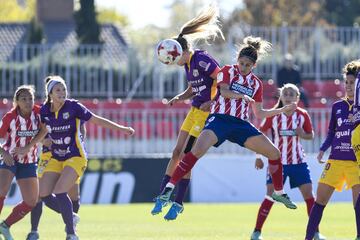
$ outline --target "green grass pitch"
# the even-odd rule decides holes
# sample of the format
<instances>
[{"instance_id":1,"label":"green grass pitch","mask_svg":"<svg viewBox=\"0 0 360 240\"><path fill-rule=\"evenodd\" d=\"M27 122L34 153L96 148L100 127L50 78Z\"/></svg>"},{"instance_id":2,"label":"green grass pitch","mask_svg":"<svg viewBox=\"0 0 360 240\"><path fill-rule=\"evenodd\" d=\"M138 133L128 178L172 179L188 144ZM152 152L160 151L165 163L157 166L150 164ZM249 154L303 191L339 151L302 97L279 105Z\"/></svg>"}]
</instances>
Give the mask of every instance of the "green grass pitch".
<instances>
[{"instance_id":1,"label":"green grass pitch","mask_svg":"<svg viewBox=\"0 0 360 240\"><path fill-rule=\"evenodd\" d=\"M79 239L88 240L177 240L243 240L249 239L254 226L259 204L193 204L187 203L183 214L179 216L178 220L171 222L166 222L161 214L153 217L150 213L153 204L105 205L82 205L80 209L81 220L78 226ZM307 221L306 208L304 204L299 204L298 210L290 210L277 203L273 208L263 229L263 236L265 240L303 240ZM330 203L325 210L320 231L330 239L342 240L355 239L355 218L352 203ZM60 216L45 208L39 227L40 239L45 240L65 240L64 225ZM26 235L30 229L30 218L28 216L10 228L15 240L25 239ZM2 220L12 210L6 206L1 215ZM163 213L169 210L166 208Z\"/></svg>"}]
</instances>

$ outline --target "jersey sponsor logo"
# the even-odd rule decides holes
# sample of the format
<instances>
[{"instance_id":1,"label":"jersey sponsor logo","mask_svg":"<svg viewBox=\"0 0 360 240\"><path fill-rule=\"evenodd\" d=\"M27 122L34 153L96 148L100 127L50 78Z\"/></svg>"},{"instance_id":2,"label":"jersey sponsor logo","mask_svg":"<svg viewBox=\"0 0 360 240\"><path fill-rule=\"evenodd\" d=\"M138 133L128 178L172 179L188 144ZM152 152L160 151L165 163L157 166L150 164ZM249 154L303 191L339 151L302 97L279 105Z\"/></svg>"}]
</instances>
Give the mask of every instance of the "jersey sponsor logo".
<instances>
[{"instance_id":1,"label":"jersey sponsor logo","mask_svg":"<svg viewBox=\"0 0 360 240\"><path fill-rule=\"evenodd\" d=\"M54 132L64 132L68 131L71 127L71 125L63 125L65 126L61 126L51 127L51 131Z\"/></svg>"},{"instance_id":2,"label":"jersey sponsor logo","mask_svg":"<svg viewBox=\"0 0 360 240\"><path fill-rule=\"evenodd\" d=\"M254 89L250 88L247 87L240 84L236 82L233 82L230 87L230 90L234 91L238 93L246 95L252 97L254 92Z\"/></svg>"},{"instance_id":3,"label":"jersey sponsor logo","mask_svg":"<svg viewBox=\"0 0 360 240\"><path fill-rule=\"evenodd\" d=\"M206 88L205 84L204 86L194 87L192 87L192 92L198 95L199 95L200 92L206 89Z\"/></svg>"},{"instance_id":4,"label":"jersey sponsor logo","mask_svg":"<svg viewBox=\"0 0 360 240\"><path fill-rule=\"evenodd\" d=\"M349 128L348 130L344 131L339 131L335 133L336 138L340 138L346 136L350 136L351 134L351 132Z\"/></svg>"},{"instance_id":5,"label":"jersey sponsor logo","mask_svg":"<svg viewBox=\"0 0 360 240\"><path fill-rule=\"evenodd\" d=\"M18 130L17 132L17 136L22 137L33 137L40 131L38 130Z\"/></svg>"},{"instance_id":6,"label":"jersey sponsor logo","mask_svg":"<svg viewBox=\"0 0 360 240\"><path fill-rule=\"evenodd\" d=\"M64 156L71 152L69 147L66 149L55 149L54 152L55 154L61 157L65 157Z\"/></svg>"},{"instance_id":7,"label":"jersey sponsor logo","mask_svg":"<svg viewBox=\"0 0 360 240\"><path fill-rule=\"evenodd\" d=\"M349 125L349 124L353 124L352 119L352 115L350 119L350 114L348 119L346 119L338 118L337 120L337 124L340 128L342 125L342 124Z\"/></svg>"},{"instance_id":8,"label":"jersey sponsor logo","mask_svg":"<svg viewBox=\"0 0 360 240\"><path fill-rule=\"evenodd\" d=\"M296 130L289 129L289 130L287 129L285 130L279 130L279 135L282 136L296 136L297 134L296 135Z\"/></svg>"}]
</instances>

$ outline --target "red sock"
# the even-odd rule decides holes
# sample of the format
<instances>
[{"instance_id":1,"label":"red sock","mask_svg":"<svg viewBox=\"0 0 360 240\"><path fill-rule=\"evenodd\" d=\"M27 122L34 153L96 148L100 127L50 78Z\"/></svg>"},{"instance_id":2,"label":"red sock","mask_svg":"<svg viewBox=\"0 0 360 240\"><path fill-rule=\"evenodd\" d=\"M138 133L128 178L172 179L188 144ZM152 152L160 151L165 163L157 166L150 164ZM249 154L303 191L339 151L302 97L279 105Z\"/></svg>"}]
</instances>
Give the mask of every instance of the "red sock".
<instances>
[{"instance_id":1,"label":"red sock","mask_svg":"<svg viewBox=\"0 0 360 240\"><path fill-rule=\"evenodd\" d=\"M315 202L314 198L312 197L310 198L305 200L306 203L308 216L309 216L312 208Z\"/></svg>"},{"instance_id":2,"label":"red sock","mask_svg":"<svg viewBox=\"0 0 360 240\"><path fill-rule=\"evenodd\" d=\"M6 225L9 227L20 220L28 213L32 210L32 207L29 206L23 201L17 205L13 208L12 212L7 218L5 221Z\"/></svg>"},{"instance_id":3,"label":"red sock","mask_svg":"<svg viewBox=\"0 0 360 240\"><path fill-rule=\"evenodd\" d=\"M268 160L269 164L269 172L271 176L275 191L279 191L283 190L283 167L280 159L276 159L278 160Z\"/></svg>"},{"instance_id":4,"label":"red sock","mask_svg":"<svg viewBox=\"0 0 360 240\"><path fill-rule=\"evenodd\" d=\"M3 208L5 197L0 197L0 214Z\"/></svg>"},{"instance_id":5,"label":"red sock","mask_svg":"<svg viewBox=\"0 0 360 240\"><path fill-rule=\"evenodd\" d=\"M255 229L257 231L261 231L261 230L266 219L272 207L274 202L266 198L265 198L262 203L260 207L258 212L256 224Z\"/></svg>"},{"instance_id":6,"label":"red sock","mask_svg":"<svg viewBox=\"0 0 360 240\"><path fill-rule=\"evenodd\" d=\"M312 196L311 198L305 200L306 203L308 216L310 216L311 210L315 202L315 200ZM319 232L319 229L318 226L316 232Z\"/></svg>"},{"instance_id":7,"label":"red sock","mask_svg":"<svg viewBox=\"0 0 360 240\"><path fill-rule=\"evenodd\" d=\"M197 161L199 159L191 153L193 152L188 152L179 163L174 172L169 182L175 185L180 180L188 173L189 173Z\"/></svg>"}]
</instances>

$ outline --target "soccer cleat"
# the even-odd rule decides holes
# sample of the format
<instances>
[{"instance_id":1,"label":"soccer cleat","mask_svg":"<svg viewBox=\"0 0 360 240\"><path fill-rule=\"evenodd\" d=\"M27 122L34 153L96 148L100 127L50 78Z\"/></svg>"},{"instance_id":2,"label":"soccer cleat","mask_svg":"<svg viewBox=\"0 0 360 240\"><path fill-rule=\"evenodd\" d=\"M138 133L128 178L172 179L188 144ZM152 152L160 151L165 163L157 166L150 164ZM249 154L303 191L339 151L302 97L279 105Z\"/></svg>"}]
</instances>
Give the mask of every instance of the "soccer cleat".
<instances>
[{"instance_id":1,"label":"soccer cleat","mask_svg":"<svg viewBox=\"0 0 360 240\"><path fill-rule=\"evenodd\" d=\"M180 204L176 202L173 202L173 203L171 207L168 212L164 217L165 220L175 220L179 214L183 212L184 208L183 205Z\"/></svg>"},{"instance_id":2,"label":"soccer cleat","mask_svg":"<svg viewBox=\"0 0 360 240\"><path fill-rule=\"evenodd\" d=\"M66 240L79 240L79 237L77 235L73 234L69 234L66 236Z\"/></svg>"},{"instance_id":3,"label":"soccer cleat","mask_svg":"<svg viewBox=\"0 0 360 240\"><path fill-rule=\"evenodd\" d=\"M278 195L274 192L272 195L272 197L275 201L283 203L287 208L293 209L297 209L297 205L293 202L292 202L287 194Z\"/></svg>"},{"instance_id":4,"label":"soccer cleat","mask_svg":"<svg viewBox=\"0 0 360 240\"><path fill-rule=\"evenodd\" d=\"M80 221L80 216L78 214L73 212L73 225L75 232L76 230L77 225ZM65 232L67 232L66 227L65 225Z\"/></svg>"},{"instance_id":5,"label":"soccer cleat","mask_svg":"<svg viewBox=\"0 0 360 240\"><path fill-rule=\"evenodd\" d=\"M175 188L165 187L161 194L157 197L161 200L165 202L169 202L173 191L174 189Z\"/></svg>"},{"instance_id":6,"label":"soccer cleat","mask_svg":"<svg viewBox=\"0 0 360 240\"><path fill-rule=\"evenodd\" d=\"M0 225L0 234L3 235L4 239L5 240L13 240L13 238L10 233L9 227L7 226L5 222L2 222Z\"/></svg>"},{"instance_id":7,"label":"soccer cleat","mask_svg":"<svg viewBox=\"0 0 360 240\"><path fill-rule=\"evenodd\" d=\"M321 234L318 232L316 232L314 236L313 240L326 240L326 237Z\"/></svg>"},{"instance_id":8,"label":"soccer cleat","mask_svg":"<svg viewBox=\"0 0 360 240\"><path fill-rule=\"evenodd\" d=\"M158 197L157 197L153 200L155 200L155 205L151 212L152 215L155 215L160 213L161 211L162 213L162 208L168 205L169 202L168 201L164 201L162 200Z\"/></svg>"},{"instance_id":9,"label":"soccer cleat","mask_svg":"<svg viewBox=\"0 0 360 240\"><path fill-rule=\"evenodd\" d=\"M39 239L39 235L37 231L31 231L27 236L26 240L38 240Z\"/></svg>"},{"instance_id":10,"label":"soccer cleat","mask_svg":"<svg viewBox=\"0 0 360 240\"><path fill-rule=\"evenodd\" d=\"M263 239L261 235L261 232L259 231L254 231L251 236L251 239L249 240L262 240Z\"/></svg>"}]
</instances>

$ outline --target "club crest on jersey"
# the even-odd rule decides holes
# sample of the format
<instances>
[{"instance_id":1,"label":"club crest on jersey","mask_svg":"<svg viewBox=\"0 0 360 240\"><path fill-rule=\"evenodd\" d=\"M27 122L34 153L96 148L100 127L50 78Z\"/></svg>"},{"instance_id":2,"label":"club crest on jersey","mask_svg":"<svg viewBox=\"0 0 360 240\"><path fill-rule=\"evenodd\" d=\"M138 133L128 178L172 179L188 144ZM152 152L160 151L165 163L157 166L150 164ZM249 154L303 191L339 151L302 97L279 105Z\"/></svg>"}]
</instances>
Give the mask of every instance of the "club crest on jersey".
<instances>
[{"instance_id":1,"label":"club crest on jersey","mask_svg":"<svg viewBox=\"0 0 360 240\"><path fill-rule=\"evenodd\" d=\"M65 112L64 114L63 112L63 119L65 119L65 120L69 118L69 112Z\"/></svg>"},{"instance_id":2,"label":"club crest on jersey","mask_svg":"<svg viewBox=\"0 0 360 240\"><path fill-rule=\"evenodd\" d=\"M194 77L198 77L199 75L199 71L196 69L193 70L193 75Z\"/></svg>"}]
</instances>

